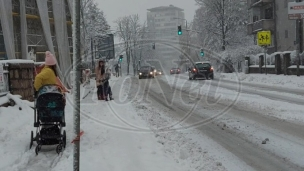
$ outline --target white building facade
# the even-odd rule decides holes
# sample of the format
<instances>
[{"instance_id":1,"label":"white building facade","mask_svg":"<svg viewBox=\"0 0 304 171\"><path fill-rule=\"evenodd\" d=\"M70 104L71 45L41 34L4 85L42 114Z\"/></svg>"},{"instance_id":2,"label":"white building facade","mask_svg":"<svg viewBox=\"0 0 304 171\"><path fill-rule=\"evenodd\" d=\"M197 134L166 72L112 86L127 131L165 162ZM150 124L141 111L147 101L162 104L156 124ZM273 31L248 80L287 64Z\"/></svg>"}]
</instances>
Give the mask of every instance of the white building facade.
<instances>
[{"instance_id":1,"label":"white building facade","mask_svg":"<svg viewBox=\"0 0 304 171\"><path fill-rule=\"evenodd\" d=\"M152 36L155 40L155 47L159 55L163 56L161 57L173 56L177 58L181 53L179 46L179 36L177 33L177 27L180 25L184 26L185 25L184 14L184 10L180 8L179 8L172 5L168 6L162 6L149 9L148 8L147 17L147 23L148 29Z\"/></svg>"},{"instance_id":2,"label":"white building facade","mask_svg":"<svg viewBox=\"0 0 304 171\"><path fill-rule=\"evenodd\" d=\"M31 59L37 62L44 61L45 55L45 51L51 51L57 58L61 71L68 71L72 63L72 54L73 50L72 37L72 0L0 0L0 59Z\"/></svg>"}]
</instances>

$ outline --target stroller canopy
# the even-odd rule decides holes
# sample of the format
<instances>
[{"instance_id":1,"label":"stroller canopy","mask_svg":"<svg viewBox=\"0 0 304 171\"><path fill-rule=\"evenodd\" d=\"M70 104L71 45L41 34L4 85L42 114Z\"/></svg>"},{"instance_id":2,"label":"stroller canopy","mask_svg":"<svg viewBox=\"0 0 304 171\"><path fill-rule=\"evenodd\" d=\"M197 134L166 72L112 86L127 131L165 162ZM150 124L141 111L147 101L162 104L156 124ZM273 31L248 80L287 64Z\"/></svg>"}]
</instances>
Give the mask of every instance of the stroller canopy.
<instances>
[{"instance_id":1,"label":"stroller canopy","mask_svg":"<svg viewBox=\"0 0 304 171\"><path fill-rule=\"evenodd\" d=\"M47 93L57 93L62 95L61 90L59 86L55 84L54 85L52 84L53 85L48 85L42 86L38 91L38 99L39 97L39 96Z\"/></svg>"}]
</instances>

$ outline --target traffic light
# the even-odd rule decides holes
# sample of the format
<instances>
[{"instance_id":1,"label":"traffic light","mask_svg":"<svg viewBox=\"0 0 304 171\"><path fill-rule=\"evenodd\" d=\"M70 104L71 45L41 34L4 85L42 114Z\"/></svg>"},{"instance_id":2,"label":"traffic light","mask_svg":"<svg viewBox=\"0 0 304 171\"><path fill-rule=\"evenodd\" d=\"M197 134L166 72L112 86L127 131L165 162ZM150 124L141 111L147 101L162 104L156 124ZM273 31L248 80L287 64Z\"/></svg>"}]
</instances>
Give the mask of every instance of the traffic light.
<instances>
[{"instance_id":1,"label":"traffic light","mask_svg":"<svg viewBox=\"0 0 304 171\"><path fill-rule=\"evenodd\" d=\"M124 55L120 55L119 60L119 62L122 62L123 56Z\"/></svg>"},{"instance_id":2,"label":"traffic light","mask_svg":"<svg viewBox=\"0 0 304 171\"><path fill-rule=\"evenodd\" d=\"M203 58L204 55L204 51L205 50L201 49L200 53Z\"/></svg>"},{"instance_id":3,"label":"traffic light","mask_svg":"<svg viewBox=\"0 0 304 171\"><path fill-rule=\"evenodd\" d=\"M155 43L152 44L152 49L155 49Z\"/></svg>"},{"instance_id":4,"label":"traffic light","mask_svg":"<svg viewBox=\"0 0 304 171\"><path fill-rule=\"evenodd\" d=\"M182 30L181 26L182 25L178 26L178 35L182 35Z\"/></svg>"}]
</instances>

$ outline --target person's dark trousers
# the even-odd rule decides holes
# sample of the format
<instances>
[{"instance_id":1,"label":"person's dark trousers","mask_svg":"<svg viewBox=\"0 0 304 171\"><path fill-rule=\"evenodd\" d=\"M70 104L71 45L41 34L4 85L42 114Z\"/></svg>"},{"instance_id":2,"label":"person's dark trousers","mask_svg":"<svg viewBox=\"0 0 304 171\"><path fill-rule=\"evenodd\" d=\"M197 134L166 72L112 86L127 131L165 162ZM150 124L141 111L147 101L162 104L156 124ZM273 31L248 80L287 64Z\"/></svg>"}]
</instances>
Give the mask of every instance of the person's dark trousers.
<instances>
[{"instance_id":1,"label":"person's dark trousers","mask_svg":"<svg viewBox=\"0 0 304 171\"><path fill-rule=\"evenodd\" d=\"M112 95L111 86L108 86L108 94L110 98L111 99L112 99Z\"/></svg>"},{"instance_id":2,"label":"person's dark trousers","mask_svg":"<svg viewBox=\"0 0 304 171\"><path fill-rule=\"evenodd\" d=\"M104 100L104 94L105 96L104 90L104 86L103 85L99 85L97 88L97 94L98 100Z\"/></svg>"},{"instance_id":3,"label":"person's dark trousers","mask_svg":"<svg viewBox=\"0 0 304 171\"><path fill-rule=\"evenodd\" d=\"M119 77L119 73L118 70L115 70L116 74L116 77Z\"/></svg>"},{"instance_id":4,"label":"person's dark trousers","mask_svg":"<svg viewBox=\"0 0 304 171\"><path fill-rule=\"evenodd\" d=\"M104 95L105 99L105 100L113 100L111 88L109 84L109 81L106 81L104 84L104 89L105 97ZM109 99L108 98L109 96Z\"/></svg>"}]
</instances>

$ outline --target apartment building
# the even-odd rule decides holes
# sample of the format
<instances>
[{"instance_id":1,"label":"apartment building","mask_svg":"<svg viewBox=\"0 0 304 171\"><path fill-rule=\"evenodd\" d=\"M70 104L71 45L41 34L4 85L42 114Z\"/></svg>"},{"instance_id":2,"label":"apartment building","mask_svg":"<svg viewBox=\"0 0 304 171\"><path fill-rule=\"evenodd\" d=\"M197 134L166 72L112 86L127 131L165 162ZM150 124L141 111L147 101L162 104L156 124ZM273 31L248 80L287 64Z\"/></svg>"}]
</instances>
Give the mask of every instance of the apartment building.
<instances>
[{"instance_id":1,"label":"apartment building","mask_svg":"<svg viewBox=\"0 0 304 171\"><path fill-rule=\"evenodd\" d=\"M247 26L247 30L248 34L256 35L258 31L266 30L270 30L272 34L272 44L268 48L268 53L290 51L296 50L296 43L295 45L296 37L296 20L288 20L288 2L294 2L294 0L247 0L248 7L250 15L249 22ZM255 39L256 42L256 36Z\"/></svg>"},{"instance_id":2,"label":"apartment building","mask_svg":"<svg viewBox=\"0 0 304 171\"><path fill-rule=\"evenodd\" d=\"M154 40L155 38L157 52L164 57L170 56L177 57L179 56L181 52L179 50L179 38L177 32L177 26L179 25L183 25L183 27L185 22L184 17L184 10L180 8L179 8L172 5L167 6L162 6L149 9L148 8L147 17L147 24L149 32L151 32L151 38L152 36Z\"/></svg>"},{"instance_id":3,"label":"apartment building","mask_svg":"<svg viewBox=\"0 0 304 171\"><path fill-rule=\"evenodd\" d=\"M59 62L61 69L66 70L71 65L73 48L72 39L72 18L71 14L72 8L72 0L1 0L0 5L0 59L31 59L38 62L44 61L45 55L45 51L50 51L55 54Z\"/></svg>"}]
</instances>

